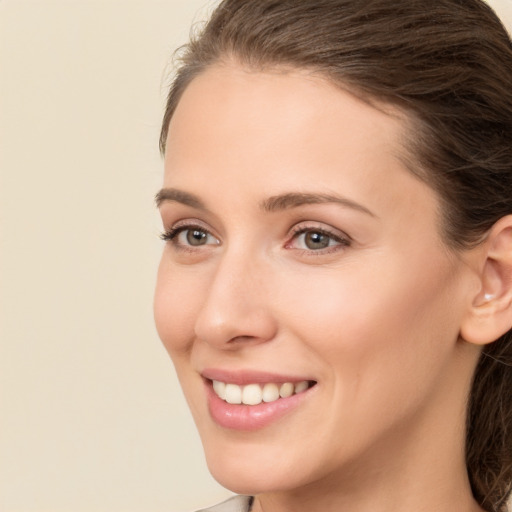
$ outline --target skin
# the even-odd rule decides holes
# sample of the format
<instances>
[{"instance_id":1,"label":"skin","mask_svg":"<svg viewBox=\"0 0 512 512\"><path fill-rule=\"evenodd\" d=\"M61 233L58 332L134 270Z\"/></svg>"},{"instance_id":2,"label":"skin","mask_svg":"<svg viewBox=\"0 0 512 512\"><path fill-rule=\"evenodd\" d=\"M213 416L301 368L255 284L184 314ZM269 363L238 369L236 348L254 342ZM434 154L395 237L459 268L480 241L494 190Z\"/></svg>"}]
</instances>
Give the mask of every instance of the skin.
<instances>
[{"instance_id":1,"label":"skin","mask_svg":"<svg viewBox=\"0 0 512 512\"><path fill-rule=\"evenodd\" d=\"M170 124L165 161L164 187L193 194L204 206L168 199L159 204L165 230L181 228L180 233L166 243L158 273L155 303L156 329L171 356L202 439L209 468L218 482L235 492L257 495L253 511L349 510L354 511L480 511L471 496L464 463L464 435L465 401L480 348L460 340L459 331L479 285L472 252L454 255L443 242L439 226L439 203L435 192L405 168L403 141L410 124L397 112L378 110L316 76L298 71L251 72L231 63L208 68L187 87ZM276 422L250 433L218 427L209 415L201 371L208 367L236 370L255 370L303 376L318 382L302 405ZM331 202L293 206L267 211L260 207L269 198L291 192L342 196L346 204ZM305 232L332 232L325 250L308 247ZM186 226L198 226L205 236L205 245L190 246Z\"/></svg>"}]
</instances>

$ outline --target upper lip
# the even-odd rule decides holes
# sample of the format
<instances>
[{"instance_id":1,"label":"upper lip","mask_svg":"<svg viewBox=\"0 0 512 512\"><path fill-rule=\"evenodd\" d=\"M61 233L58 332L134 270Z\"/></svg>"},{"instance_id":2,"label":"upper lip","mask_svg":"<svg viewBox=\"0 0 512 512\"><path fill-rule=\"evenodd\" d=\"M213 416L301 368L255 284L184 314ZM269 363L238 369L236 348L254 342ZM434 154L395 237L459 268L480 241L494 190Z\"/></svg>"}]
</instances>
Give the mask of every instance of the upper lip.
<instances>
[{"instance_id":1,"label":"upper lip","mask_svg":"<svg viewBox=\"0 0 512 512\"><path fill-rule=\"evenodd\" d=\"M313 381L313 379L303 376L278 374L278 373L248 369L242 370L233 370L213 368L207 368L200 372L202 377L209 380L213 380L240 385L263 383L283 383L288 382L295 383L303 381Z\"/></svg>"}]
</instances>

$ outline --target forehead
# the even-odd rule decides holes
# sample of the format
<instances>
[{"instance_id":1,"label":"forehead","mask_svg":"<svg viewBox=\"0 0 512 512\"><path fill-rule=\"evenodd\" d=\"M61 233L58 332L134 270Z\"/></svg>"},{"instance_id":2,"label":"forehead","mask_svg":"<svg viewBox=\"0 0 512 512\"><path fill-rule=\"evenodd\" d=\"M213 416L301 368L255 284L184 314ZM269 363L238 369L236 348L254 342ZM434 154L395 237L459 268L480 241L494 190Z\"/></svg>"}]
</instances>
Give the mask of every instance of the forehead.
<instances>
[{"instance_id":1,"label":"forehead","mask_svg":"<svg viewBox=\"0 0 512 512\"><path fill-rule=\"evenodd\" d=\"M185 90L178 104L170 123L167 142L168 156L176 156L176 152L192 145L199 147L209 142L219 144L221 138L243 139L247 144L258 145L260 150L270 145L287 147L286 142L293 143L295 138L308 135L312 141L323 139L326 144L333 142L342 149L346 146L351 146L356 139L361 151L372 149L379 144L382 150L397 156L404 152L402 142L408 120L398 109L380 104L370 104L319 76L307 71L278 69L261 72L234 65L219 65L210 67L193 80Z\"/></svg>"},{"instance_id":2,"label":"forehead","mask_svg":"<svg viewBox=\"0 0 512 512\"><path fill-rule=\"evenodd\" d=\"M369 195L380 195L393 203L405 182L412 180L425 187L405 166L405 142L410 124L404 113L387 105L374 105L310 72L294 70L254 71L232 65L218 65L208 69L193 80L184 92L170 123L165 160L165 186L189 188L194 192L224 195L236 184L238 195L247 192L248 196L260 193L260 197L290 191L307 191L347 193L357 202ZM244 189L247 183L255 186Z\"/></svg>"}]
</instances>

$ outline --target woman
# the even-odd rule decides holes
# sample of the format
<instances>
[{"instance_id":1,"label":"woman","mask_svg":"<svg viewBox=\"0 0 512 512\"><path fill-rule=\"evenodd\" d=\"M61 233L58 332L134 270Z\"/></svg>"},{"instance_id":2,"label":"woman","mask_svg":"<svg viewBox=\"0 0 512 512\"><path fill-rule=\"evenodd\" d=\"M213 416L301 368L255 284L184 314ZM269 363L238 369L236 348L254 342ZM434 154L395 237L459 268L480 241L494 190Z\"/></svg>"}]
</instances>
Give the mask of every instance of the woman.
<instances>
[{"instance_id":1,"label":"woman","mask_svg":"<svg viewBox=\"0 0 512 512\"><path fill-rule=\"evenodd\" d=\"M171 87L162 128L161 147L165 155L164 186L157 196L167 240L159 270L154 313L158 331L172 358L200 434L211 473L222 485L241 495L211 510L294 511L505 511L512 480L512 304L512 44L492 10L479 0L224 0L215 11L202 33L183 50L182 63Z\"/></svg>"}]
</instances>

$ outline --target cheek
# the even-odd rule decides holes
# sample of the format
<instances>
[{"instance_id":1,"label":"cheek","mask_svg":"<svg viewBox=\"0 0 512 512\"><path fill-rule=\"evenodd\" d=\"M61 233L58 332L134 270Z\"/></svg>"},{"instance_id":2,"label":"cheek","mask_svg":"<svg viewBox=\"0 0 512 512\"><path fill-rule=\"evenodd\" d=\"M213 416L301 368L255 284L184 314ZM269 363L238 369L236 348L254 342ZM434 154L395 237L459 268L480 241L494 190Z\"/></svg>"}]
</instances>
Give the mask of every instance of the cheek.
<instances>
[{"instance_id":1,"label":"cheek","mask_svg":"<svg viewBox=\"0 0 512 512\"><path fill-rule=\"evenodd\" d=\"M346 266L335 273L326 271L302 274L301 279L291 283L283 283L281 289L295 290L287 297L281 297L280 303L285 304L295 335L308 344L311 350L324 360L331 362L332 372L340 371L357 379L363 371L375 375L385 371L404 370L423 367L428 364L427 358L434 363L445 355L450 348L450 342L455 341L458 333L457 315L450 306L457 280L446 262L430 262L435 272L418 271L423 265L414 268L398 258L387 262L384 254L380 256L378 266L369 261Z\"/></svg>"},{"instance_id":2,"label":"cheek","mask_svg":"<svg viewBox=\"0 0 512 512\"><path fill-rule=\"evenodd\" d=\"M354 440L374 438L384 431L392 432L397 423L426 407L445 382L458 332L456 317L450 307L456 285L448 269L426 276L414 271L405 272L401 265L392 265L374 272L368 264L359 273L355 266L348 272L341 272L337 277L317 274L311 279L304 273L299 285L287 299L288 325L293 327L293 338L298 339L309 348L309 361L317 362L330 397L329 403L343 406L330 408L331 423L325 427L333 439L338 439L341 425L345 436ZM283 296L280 303L286 303Z\"/></svg>"},{"instance_id":3,"label":"cheek","mask_svg":"<svg viewBox=\"0 0 512 512\"><path fill-rule=\"evenodd\" d=\"M200 288L194 285L195 283L186 277L186 273L172 267L166 260L165 251L158 270L154 301L154 313L155 323L159 336L170 355L174 358L189 351L193 342L194 324L198 309L198 302L201 298Z\"/></svg>"}]
</instances>

